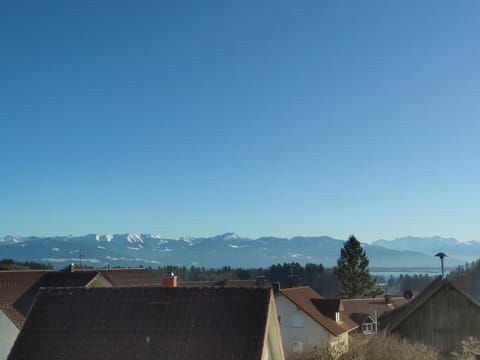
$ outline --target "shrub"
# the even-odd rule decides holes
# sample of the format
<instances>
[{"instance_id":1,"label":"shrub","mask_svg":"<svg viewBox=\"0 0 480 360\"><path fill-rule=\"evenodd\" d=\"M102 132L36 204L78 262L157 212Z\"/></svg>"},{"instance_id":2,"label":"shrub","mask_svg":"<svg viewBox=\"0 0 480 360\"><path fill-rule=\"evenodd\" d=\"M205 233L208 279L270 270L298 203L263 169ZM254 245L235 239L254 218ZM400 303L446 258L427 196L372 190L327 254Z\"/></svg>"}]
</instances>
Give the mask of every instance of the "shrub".
<instances>
[{"instance_id":1,"label":"shrub","mask_svg":"<svg viewBox=\"0 0 480 360\"><path fill-rule=\"evenodd\" d=\"M476 354L480 353L480 340L473 337L468 337L468 338L462 341L462 349L461 353L455 352L451 353L454 359L463 360L472 360L476 359L475 354Z\"/></svg>"},{"instance_id":2,"label":"shrub","mask_svg":"<svg viewBox=\"0 0 480 360\"><path fill-rule=\"evenodd\" d=\"M418 343L412 343L399 337L392 335L387 336L379 335L366 338L363 336L356 337L352 339L349 351L342 356L340 360L415 360L419 359L426 360L435 360L439 359L439 354L431 347Z\"/></svg>"},{"instance_id":3,"label":"shrub","mask_svg":"<svg viewBox=\"0 0 480 360\"><path fill-rule=\"evenodd\" d=\"M440 359L439 354L432 348L419 343L412 343L398 337L392 335L388 336L380 335L375 336L356 336L351 338L348 352L337 357L329 347L321 348L316 348L309 352L305 353L301 356L295 359L308 360L420 360L436 360Z\"/></svg>"}]
</instances>

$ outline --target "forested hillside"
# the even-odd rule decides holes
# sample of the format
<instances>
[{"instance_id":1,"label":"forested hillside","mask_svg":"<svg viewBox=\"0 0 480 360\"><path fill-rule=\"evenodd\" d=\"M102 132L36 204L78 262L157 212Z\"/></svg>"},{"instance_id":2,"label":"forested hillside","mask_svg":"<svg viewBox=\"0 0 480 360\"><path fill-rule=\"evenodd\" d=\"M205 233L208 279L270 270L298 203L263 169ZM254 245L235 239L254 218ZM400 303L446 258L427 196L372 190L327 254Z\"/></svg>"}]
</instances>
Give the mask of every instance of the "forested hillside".
<instances>
[{"instance_id":1,"label":"forested hillside","mask_svg":"<svg viewBox=\"0 0 480 360\"><path fill-rule=\"evenodd\" d=\"M279 281L282 288L291 286L293 281L298 286L303 285L307 285L313 288L323 296L329 298L339 296L341 286L337 276L337 267L327 268L320 264L308 263L304 266L297 262L291 263L276 264L266 268L233 268L228 266L220 268L208 268L192 266L188 268L183 266L167 266L158 268L159 275L172 272L176 274L180 281L215 281L227 285L229 280L244 280L255 279L256 276L264 276L270 282ZM377 283L380 284L385 293L395 296L402 296L405 290L411 290L414 294L418 294L433 278L427 275L415 275L411 276L407 274L385 279L383 277L377 278Z\"/></svg>"},{"instance_id":2,"label":"forested hillside","mask_svg":"<svg viewBox=\"0 0 480 360\"><path fill-rule=\"evenodd\" d=\"M460 266L449 274L449 279L460 288L475 299L478 302L480 302L480 259L474 262L470 263L466 263L464 266Z\"/></svg>"}]
</instances>

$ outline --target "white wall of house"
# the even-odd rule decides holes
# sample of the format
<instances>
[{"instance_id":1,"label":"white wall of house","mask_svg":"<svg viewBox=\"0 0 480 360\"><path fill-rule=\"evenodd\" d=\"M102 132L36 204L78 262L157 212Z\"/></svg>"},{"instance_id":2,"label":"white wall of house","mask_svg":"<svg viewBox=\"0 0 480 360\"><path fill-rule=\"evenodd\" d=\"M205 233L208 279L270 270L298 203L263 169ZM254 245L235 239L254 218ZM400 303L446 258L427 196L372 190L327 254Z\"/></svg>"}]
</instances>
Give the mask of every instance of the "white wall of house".
<instances>
[{"instance_id":1,"label":"white wall of house","mask_svg":"<svg viewBox=\"0 0 480 360\"><path fill-rule=\"evenodd\" d=\"M88 288L107 287L112 287L112 284L105 279L101 274L99 274L85 286Z\"/></svg>"},{"instance_id":2,"label":"white wall of house","mask_svg":"<svg viewBox=\"0 0 480 360\"><path fill-rule=\"evenodd\" d=\"M287 358L295 353L305 352L311 350L313 346L323 347L332 342L335 338L324 328L285 297L282 294L275 297L279 319L282 340L285 353Z\"/></svg>"},{"instance_id":3,"label":"white wall of house","mask_svg":"<svg viewBox=\"0 0 480 360\"><path fill-rule=\"evenodd\" d=\"M11 349L18 335L19 330L9 318L5 315L3 311L0 310L0 360L6 360Z\"/></svg>"}]
</instances>

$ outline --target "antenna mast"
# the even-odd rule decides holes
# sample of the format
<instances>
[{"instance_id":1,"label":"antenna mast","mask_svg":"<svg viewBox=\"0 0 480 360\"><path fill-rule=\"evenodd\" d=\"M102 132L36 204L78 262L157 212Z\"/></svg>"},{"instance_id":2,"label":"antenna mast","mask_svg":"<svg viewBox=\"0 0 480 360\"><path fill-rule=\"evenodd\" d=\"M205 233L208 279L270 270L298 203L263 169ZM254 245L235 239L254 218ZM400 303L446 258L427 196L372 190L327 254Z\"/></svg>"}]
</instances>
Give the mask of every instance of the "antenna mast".
<instances>
[{"instance_id":1,"label":"antenna mast","mask_svg":"<svg viewBox=\"0 0 480 360\"><path fill-rule=\"evenodd\" d=\"M80 249L79 252L79 267L82 268L82 260L84 257L83 249Z\"/></svg>"}]
</instances>

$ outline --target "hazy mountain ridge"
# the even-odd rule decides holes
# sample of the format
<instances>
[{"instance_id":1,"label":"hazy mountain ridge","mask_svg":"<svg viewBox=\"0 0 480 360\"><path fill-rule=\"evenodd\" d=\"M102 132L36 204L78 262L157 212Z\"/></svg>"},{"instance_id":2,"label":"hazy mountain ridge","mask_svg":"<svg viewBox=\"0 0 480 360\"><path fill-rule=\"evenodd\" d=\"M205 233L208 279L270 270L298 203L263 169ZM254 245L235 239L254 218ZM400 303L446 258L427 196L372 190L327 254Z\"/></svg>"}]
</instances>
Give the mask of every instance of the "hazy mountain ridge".
<instances>
[{"instance_id":1,"label":"hazy mountain ridge","mask_svg":"<svg viewBox=\"0 0 480 360\"><path fill-rule=\"evenodd\" d=\"M406 250L423 253L427 255L434 255L439 252L443 252L447 254L448 257L460 260L464 262L469 262L480 257L480 242L477 241L461 242L452 237L444 238L439 236L427 237L420 237L408 236L406 237L397 238L389 241L385 240L378 240L372 243L372 245L381 246L389 249L401 251L406 251Z\"/></svg>"},{"instance_id":2,"label":"hazy mountain ridge","mask_svg":"<svg viewBox=\"0 0 480 360\"><path fill-rule=\"evenodd\" d=\"M7 236L0 238L0 258L13 258L20 261L38 261L50 263L56 267L79 261L96 267L111 266L156 266L169 264L190 266L219 267L227 265L234 267L266 267L276 263L291 262L307 263L305 262L321 263L328 268L335 265L345 240L339 240L328 236L306 237L299 236L291 238L263 237L255 239L240 236L234 233L227 233L211 237L183 237L175 239L166 238L156 234L88 234L84 236L29 237ZM437 247L434 253L430 251L433 243L426 241L431 245L415 251L404 249L410 244L409 240L387 242L380 240L372 244L362 244L370 260L370 267L438 267L438 261L432 254L445 249ZM461 264L464 260L457 260L453 255L448 259L447 266L455 266ZM447 239L442 246L452 246L458 242ZM386 242L385 246L378 246Z\"/></svg>"}]
</instances>

